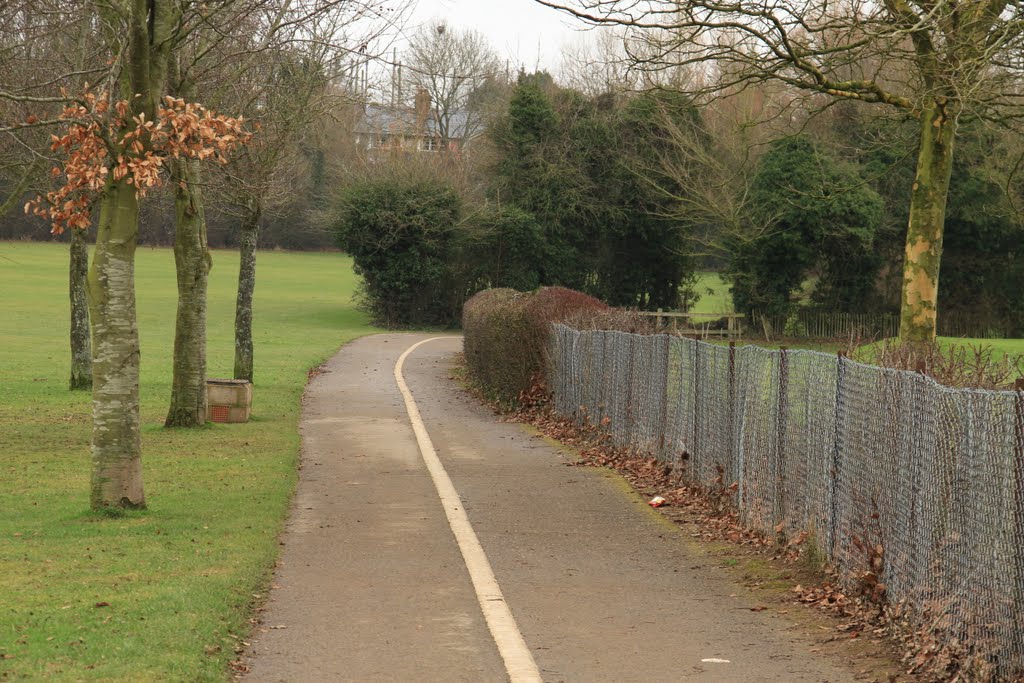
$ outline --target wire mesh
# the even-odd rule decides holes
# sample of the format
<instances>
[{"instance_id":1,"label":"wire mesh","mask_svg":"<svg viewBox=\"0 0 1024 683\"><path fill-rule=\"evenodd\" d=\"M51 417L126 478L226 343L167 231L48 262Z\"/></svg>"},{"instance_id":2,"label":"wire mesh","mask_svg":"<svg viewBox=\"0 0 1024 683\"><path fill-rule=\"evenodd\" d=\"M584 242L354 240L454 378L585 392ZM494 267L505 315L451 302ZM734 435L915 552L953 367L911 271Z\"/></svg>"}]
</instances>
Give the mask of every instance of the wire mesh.
<instances>
[{"instance_id":1,"label":"wire mesh","mask_svg":"<svg viewBox=\"0 0 1024 683\"><path fill-rule=\"evenodd\" d=\"M1002 677L1024 671L1024 392L965 390L945 388L922 374L863 365L839 356L804 350L782 351L750 346L735 348L664 335L637 335L614 331L579 331L556 324L552 337L550 379L556 410L564 415L605 425L615 445L684 465L687 478L701 486L737 484L735 501L744 523L765 533L805 531L852 590L884 590L888 603L897 604L934 640L968 650Z\"/></svg>"}]
</instances>

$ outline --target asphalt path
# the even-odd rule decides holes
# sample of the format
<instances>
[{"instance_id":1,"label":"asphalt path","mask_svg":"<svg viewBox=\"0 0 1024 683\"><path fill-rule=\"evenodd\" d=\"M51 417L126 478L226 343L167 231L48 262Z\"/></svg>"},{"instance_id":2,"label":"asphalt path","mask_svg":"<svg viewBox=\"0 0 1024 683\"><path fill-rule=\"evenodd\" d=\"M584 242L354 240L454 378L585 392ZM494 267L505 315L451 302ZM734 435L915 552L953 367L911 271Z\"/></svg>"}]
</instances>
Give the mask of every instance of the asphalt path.
<instances>
[{"instance_id":1,"label":"asphalt path","mask_svg":"<svg viewBox=\"0 0 1024 683\"><path fill-rule=\"evenodd\" d=\"M430 340L409 352L400 373L410 396L403 397L394 369L402 353L429 336L389 334L362 338L343 347L307 387L302 416L302 470L270 599L246 657L249 682L364 681L509 681L586 682L731 681L834 682L855 680L856 665L817 652L807 628L773 611L751 612L751 597L687 547L680 533L634 495L618 476L606 470L566 466L573 457L520 425L498 421L491 411L468 397L450 378L453 355L462 348L458 336ZM418 439L409 407L422 418Z\"/></svg>"}]
</instances>

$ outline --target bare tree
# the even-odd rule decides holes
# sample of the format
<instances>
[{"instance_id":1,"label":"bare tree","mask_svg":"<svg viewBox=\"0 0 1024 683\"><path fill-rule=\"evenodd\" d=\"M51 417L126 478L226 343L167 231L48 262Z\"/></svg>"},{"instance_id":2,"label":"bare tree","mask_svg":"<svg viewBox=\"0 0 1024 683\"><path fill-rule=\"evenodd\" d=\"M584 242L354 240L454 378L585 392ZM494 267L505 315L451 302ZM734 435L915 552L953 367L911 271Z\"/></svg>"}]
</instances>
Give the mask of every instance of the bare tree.
<instances>
[{"instance_id":1,"label":"bare tree","mask_svg":"<svg viewBox=\"0 0 1024 683\"><path fill-rule=\"evenodd\" d=\"M499 72L499 60L483 35L476 31L454 29L441 22L422 29L413 36L409 48L410 57L408 66L411 84L428 92L442 150L448 149L453 138L469 140L480 132L484 123L482 113L472 100L473 93Z\"/></svg>"},{"instance_id":2,"label":"bare tree","mask_svg":"<svg viewBox=\"0 0 1024 683\"><path fill-rule=\"evenodd\" d=\"M627 56L624 50L624 36L622 31L611 30L583 33L580 40L570 47L563 49L561 66L559 75L561 81L590 97L594 97L607 93L614 93L639 90L644 86L641 74L629 67Z\"/></svg>"},{"instance_id":3,"label":"bare tree","mask_svg":"<svg viewBox=\"0 0 1024 683\"><path fill-rule=\"evenodd\" d=\"M391 9L400 3L380 3L367 0L235 0L218 5L218 12L189 15L185 39L176 51L168 90L190 101L200 96L206 101L241 112L265 127L238 168L247 168L249 183L244 201L242 248L243 270L251 264L252 275L241 274L239 282L254 282L255 232L245 227L258 224L264 195L282 157L282 150L310 120L311 93L317 89L295 75L304 71L320 78L320 92L331 68L340 63L342 55L366 52L372 35L395 19ZM175 159L171 167L176 209L175 256L179 296L176 325L171 399L165 425L196 427L206 420L206 297L208 273L213 263L207 245L204 181L197 160ZM248 335L249 371L235 375L251 380L251 287L240 288L248 293L247 315L241 316ZM282 126L271 125L266 114L278 103L286 103L287 114Z\"/></svg>"},{"instance_id":4,"label":"bare tree","mask_svg":"<svg viewBox=\"0 0 1024 683\"><path fill-rule=\"evenodd\" d=\"M239 220L240 240L240 265L236 300L234 378L254 380L253 304L256 279L256 259L261 217L277 205L284 205L294 190L294 169L303 165L302 142L311 140L319 129L330 124L333 114L356 96L340 85L352 81L351 75L361 71L386 50L394 24L402 19L408 7L404 0L395 0L384 6L374 2L353 2L349 0L323 12L306 11L304 23L284 21L272 40L266 43L232 82L236 85L227 94L261 130L257 140L227 171L217 190Z\"/></svg>"},{"instance_id":5,"label":"bare tree","mask_svg":"<svg viewBox=\"0 0 1024 683\"><path fill-rule=\"evenodd\" d=\"M57 113L63 103L57 96L57 88L63 87L70 95L81 92L86 83L101 80L109 71L98 50L102 24L88 2L49 3L44 1L7 5L9 21L0 28L0 131L0 178L9 194L0 204L0 216L16 207L20 209L23 196L32 189L37 192L52 189L50 143L49 135L58 122ZM87 391L92 385L90 334L86 288L88 254L83 230L71 230L69 255L70 343L70 389Z\"/></svg>"},{"instance_id":6,"label":"bare tree","mask_svg":"<svg viewBox=\"0 0 1024 683\"><path fill-rule=\"evenodd\" d=\"M764 121L767 108L762 91L745 90L722 97L703 110L701 117L683 121L664 113L659 120L667 143L658 155L658 168L639 170L649 176L664 175L672 180L672 217L684 226L695 255L729 260L737 248L763 238L771 232L773 221L752 205L751 188L757 159L763 146L775 134L772 126Z\"/></svg>"},{"instance_id":7,"label":"bare tree","mask_svg":"<svg viewBox=\"0 0 1024 683\"><path fill-rule=\"evenodd\" d=\"M623 26L629 34L626 44L632 68L651 73L670 67L689 66L698 71L692 91L711 96L727 88L776 81L807 94L821 108L836 100L846 99L887 105L915 118L919 124L918 163L910 202L901 303L901 337L911 341L928 341L935 337L937 300L944 217L958 127L963 117L973 116L1014 126L1022 117L1024 49L1024 6L1016 0L848 0L837 4L826 0L680 0L651 0L641 3L624 0L576 0L572 2L536 1L590 23Z\"/></svg>"}]
</instances>

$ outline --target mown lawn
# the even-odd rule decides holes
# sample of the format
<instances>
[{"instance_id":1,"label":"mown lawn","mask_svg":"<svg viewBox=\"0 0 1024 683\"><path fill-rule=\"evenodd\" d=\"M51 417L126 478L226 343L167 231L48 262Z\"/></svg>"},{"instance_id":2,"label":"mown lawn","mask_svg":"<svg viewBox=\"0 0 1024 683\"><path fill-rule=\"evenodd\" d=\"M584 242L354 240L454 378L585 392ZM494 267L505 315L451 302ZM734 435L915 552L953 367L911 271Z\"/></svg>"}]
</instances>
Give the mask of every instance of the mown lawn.
<instances>
[{"instance_id":1,"label":"mown lawn","mask_svg":"<svg viewBox=\"0 0 1024 683\"><path fill-rule=\"evenodd\" d=\"M260 600L278 550L277 537L295 481L300 399L308 372L343 343L373 330L350 300L356 281L349 258L339 254L260 253L255 308L256 379L252 422L242 425L215 425L199 430L165 430L162 426L169 394L176 290L172 252L167 249L138 249L137 282L142 359L143 464L148 510L119 518L94 515L88 508L90 396L68 391L67 247L56 244L0 243L0 620L0 680L205 681L225 679L238 640L246 634L250 604ZM237 254L215 251L209 298L209 375L231 377Z\"/></svg>"}]
</instances>

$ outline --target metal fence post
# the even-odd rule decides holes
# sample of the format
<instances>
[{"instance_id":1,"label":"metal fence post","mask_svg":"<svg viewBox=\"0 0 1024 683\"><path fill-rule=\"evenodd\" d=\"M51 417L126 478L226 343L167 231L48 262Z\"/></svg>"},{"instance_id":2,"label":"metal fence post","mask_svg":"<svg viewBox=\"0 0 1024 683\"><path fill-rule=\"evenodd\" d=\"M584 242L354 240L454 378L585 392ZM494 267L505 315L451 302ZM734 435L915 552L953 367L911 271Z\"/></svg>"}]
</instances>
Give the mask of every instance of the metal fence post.
<instances>
[{"instance_id":1,"label":"metal fence post","mask_svg":"<svg viewBox=\"0 0 1024 683\"><path fill-rule=\"evenodd\" d=\"M621 414L613 417L613 432L617 435L612 441L619 447L628 445L628 439L632 432L633 428L634 375L634 360L632 338L628 333L621 333L616 336L617 347L623 348L626 355L626 385L622 391L624 398L624 409ZM614 423L616 419L621 419L621 423L615 428Z\"/></svg>"},{"instance_id":2,"label":"metal fence post","mask_svg":"<svg viewBox=\"0 0 1024 683\"><path fill-rule=\"evenodd\" d=\"M729 344L728 361L728 438L727 444L730 460L734 463L738 462L736 455L736 395L737 397L735 376L736 364L736 342L730 340ZM736 473L737 481L740 473Z\"/></svg>"},{"instance_id":3,"label":"metal fence post","mask_svg":"<svg viewBox=\"0 0 1024 683\"><path fill-rule=\"evenodd\" d=\"M696 340L692 341L693 354L693 384L694 390L693 397L693 432L690 456L695 480L699 475L697 465L699 460L698 449L699 440L700 400L700 342Z\"/></svg>"},{"instance_id":4,"label":"metal fence post","mask_svg":"<svg viewBox=\"0 0 1024 683\"><path fill-rule=\"evenodd\" d=\"M921 492L923 475L922 470L924 456L922 452L911 449L910 455L912 458L910 470L910 512L906 543L910 554L916 553L919 540L921 536L919 528L922 524L921 500L922 496ZM914 410L917 418L911 424L916 423L916 433L913 438L914 444L921 444L924 439L929 395L929 387L926 382L920 381L915 384L915 393ZM927 377L927 364L924 360L916 362L916 373L923 378Z\"/></svg>"},{"instance_id":5,"label":"metal fence post","mask_svg":"<svg viewBox=\"0 0 1024 683\"><path fill-rule=\"evenodd\" d=\"M671 337L667 334L658 336L664 342L664 363L662 375L662 382L659 394L661 404L659 434L659 455L663 460L666 456L666 451L668 423L669 383L671 355Z\"/></svg>"},{"instance_id":6,"label":"metal fence post","mask_svg":"<svg viewBox=\"0 0 1024 683\"><path fill-rule=\"evenodd\" d=\"M788 398L788 363L787 350L786 346L781 346L779 358L778 394L777 401L776 467L774 486L775 490L775 516L774 523L778 524L784 521L786 499L785 495L786 477L786 454L785 444L787 424Z\"/></svg>"},{"instance_id":7,"label":"metal fence post","mask_svg":"<svg viewBox=\"0 0 1024 683\"><path fill-rule=\"evenodd\" d=\"M829 536L827 540L828 554L830 560L834 560L838 538L838 494L839 472L841 461L843 414L842 407L844 390L843 385L845 370L844 364L846 359L844 351L839 351L837 355L836 386L834 424L834 434L832 460L830 471L829 529Z\"/></svg>"},{"instance_id":8,"label":"metal fence post","mask_svg":"<svg viewBox=\"0 0 1024 683\"><path fill-rule=\"evenodd\" d=\"M1014 410L1014 456L1013 463L1014 485L1013 491L1014 503L1014 547L1017 553L1014 559L1015 579L1015 605L1014 616L1017 634L1024 633L1024 582L1024 555L1021 541L1024 537L1024 378L1018 378L1015 383Z\"/></svg>"}]
</instances>

